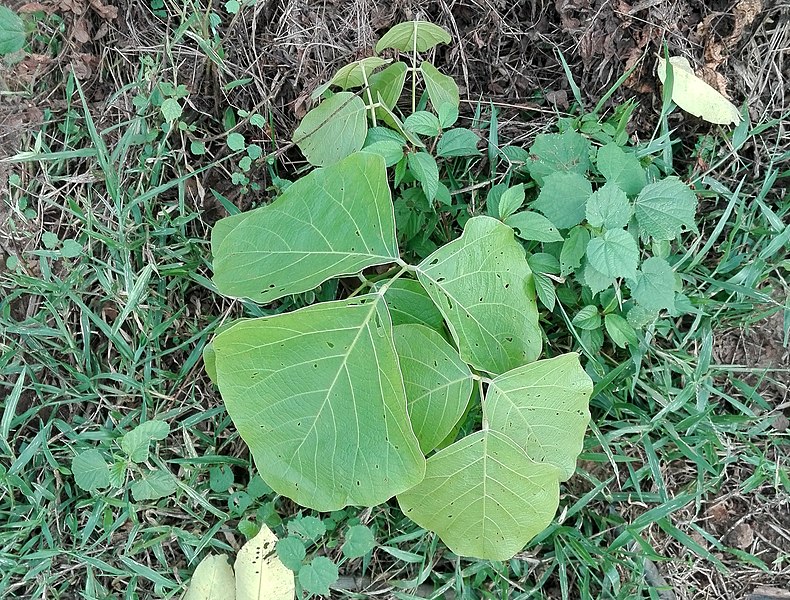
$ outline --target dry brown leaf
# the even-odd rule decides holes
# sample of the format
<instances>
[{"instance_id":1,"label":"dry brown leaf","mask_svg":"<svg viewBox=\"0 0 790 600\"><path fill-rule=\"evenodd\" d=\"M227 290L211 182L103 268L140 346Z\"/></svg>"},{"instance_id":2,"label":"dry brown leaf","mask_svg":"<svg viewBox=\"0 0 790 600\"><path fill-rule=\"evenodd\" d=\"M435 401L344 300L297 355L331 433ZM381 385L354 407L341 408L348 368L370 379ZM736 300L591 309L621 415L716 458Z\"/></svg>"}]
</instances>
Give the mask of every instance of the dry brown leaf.
<instances>
[{"instance_id":1,"label":"dry brown leaf","mask_svg":"<svg viewBox=\"0 0 790 600\"><path fill-rule=\"evenodd\" d=\"M721 525L727 522L729 518L729 510L725 502L720 502L706 509L706 514L714 525Z\"/></svg>"},{"instance_id":2,"label":"dry brown leaf","mask_svg":"<svg viewBox=\"0 0 790 600\"><path fill-rule=\"evenodd\" d=\"M89 26L86 19L84 17L80 17L75 21L73 29L73 35L75 40L79 43L83 44L89 42L91 38L88 28Z\"/></svg>"},{"instance_id":3,"label":"dry brown leaf","mask_svg":"<svg viewBox=\"0 0 790 600\"><path fill-rule=\"evenodd\" d=\"M763 5L762 0L741 0L734 8L734 22L733 31L728 37L725 42L728 47L734 46L740 40L743 35L745 28L749 26L763 10Z\"/></svg>"},{"instance_id":4,"label":"dry brown leaf","mask_svg":"<svg viewBox=\"0 0 790 600\"><path fill-rule=\"evenodd\" d=\"M754 540L754 533L752 527L747 523L744 522L739 524L732 530L728 536L729 542L736 547L744 550L750 547Z\"/></svg>"},{"instance_id":5,"label":"dry brown leaf","mask_svg":"<svg viewBox=\"0 0 790 600\"><path fill-rule=\"evenodd\" d=\"M95 12L103 19L112 20L116 19L118 15L118 9L116 6L108 5L103 4L100 0L90 0L90 3Z\"/></svg>"},{"instance_id":6,"label":"dry brown leaf","mask_svg":"<svg viewBox=\"0 0 790 600\"><path fill-rule=\"evenodd\" d=\"M86 3L82 0L60 0L58 7L60 11L65 12L70 12L76 15L80 15L84 14L87 9Z\"/></svg>"},{"instance_id":7,"label":"dry brown leaf","mask_svg":"<svg viewBox=\"0 0 790 600\"><path fill-rule=\"evenodd\" d=\"M44 12L50 15L53 11L53 7L50 5L45 5L41 3L37 2L30 2L21 6L18 10L19 13L25 14L29 14L37 12Z\"/></svg>"}]
</instances>

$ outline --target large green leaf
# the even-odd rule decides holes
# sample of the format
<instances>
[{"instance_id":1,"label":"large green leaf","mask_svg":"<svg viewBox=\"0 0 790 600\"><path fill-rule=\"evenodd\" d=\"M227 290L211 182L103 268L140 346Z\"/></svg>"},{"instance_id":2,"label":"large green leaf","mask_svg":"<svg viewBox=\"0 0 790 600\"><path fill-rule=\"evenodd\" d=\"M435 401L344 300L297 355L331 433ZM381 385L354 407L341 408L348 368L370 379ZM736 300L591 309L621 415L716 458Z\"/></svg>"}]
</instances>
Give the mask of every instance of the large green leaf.
<instances>
[{"instance_id":1,"label":"large green leaf","mask_svg":"<svg viewBox=\"0 0 790 600\"><path fill-rule=\"evenodd\" d=\"M380 101L386 106L391 109L394 107L401 94L403 89L408 68L406 64L402 62L396 62L381 71L370 76L368 80L371 94L374 101Z\"/></svg>"},{"instance_id":2,"label":"large green leaf","mask_svg":"<svg viewBox=\"0 0 790 600\"><path fill-rule=\"evenodd\" d=\"M377 54L388 48L399 50L403 52L423 52L441 43L450 43L451 37L443 28L426 21L411 21L397 24L381 37L375 48Z\"/></svg>"},{"instance_id":3,"label":"large green leaf","mask_svg":"<svg viewBox=\"0 0 790 600\"><path fill-rule=\"evenodd\" d=\"M457 108L460 102L460 96L458 86L453 78L439 72L431 63L425 61L421 63L420 69L426 88L427 93L434 108L437 112L445 104L449 104Z\"/></svg>"},{"instance_id":4,"label":"large green leaf","mask_svg":"<svg viewBox=\"0 0 790 600\"><path fill-rule=\"evenodd\" d=\"M242 321L215 337L214 344L219 388L228 411L239 432L251 450L262 479L272 488L302 505L321 511L337 510L347 505L374 506L420 482L424 473L424 459L408 419L405 392L393 340L389 313L380 294L318 304L291 313Z\"/></svg>"},{"instance_id":5,"label":"large green leaf","mask_svg":"<svg viewBox=\"0 0 790 600\"><path fill-rule=\"evenodd\" d=\"M503 373L538 358L541 349L542 336L539 326L532 273L526 261L521 245L515 240L513 230L492 217L479 216L468 220L461 237L445 245L426 258L417 268L418 278L443 314L464 360L478 369L494 373Z\"/></svg>"},{"instance_id":6,"label":"large green leaf","mask_svg":"<svg viewBox=\"0 0 790 600\"><path fill-rule=\"evenodd\" d=\"M470 400L473 384L472 373L456 352L439 333L422 325L406 324L394 328L394 338L405 385L409 416L422 451L426 454L438 446L451 431L462 416Z\"/></svg>"},{"instance_id":7,"label":"large green leaf","mask_svg":"<svg viewBox=\"0 0 790 600\"><path fill-rule=\"evenodd\" d=\"M326 100L306 114L293 134L293 141L300 149L308 161L314 166L329 166L360 150L363 146L367 131L366 106L362 99L351 92L339 92Z\"/></svg>"},{"instance_id":8,"label":"large green leaf","mask_svg":"<svg viewBox=\"0 0 790 600\"><path fill-rule=\"evenodd\" d=\"M582 448L584 435L590 416L588 405L593 386L592 381L580 365L578 354L570 353L550 359L537 361L496 377L489 386L483 406L485 416L491 429L501 432L517 443L535 461L554 465L562 471L564 481L575 472L576 460Z\"/></svg>"},{"instance_id":9,"label":"large green leaf","mask_svg":"<svg viewBox=\"0 0 790 600\"><path fill-rule=\"evenodd\" d=\"M24 47L25 41L25 28L23 20L13 11L9 8L5 6L0 6L0 56L19 51Z\"/></svg>"},{"instance_id":10,"label":"large green leaf","mask_svg":"<svg viewBox=\"0 0 790 600\"><path fill-rule=\"evenodd\" d=\"M443 316L418 280L400 278L391 283L385 293L385 297L391 316L392 322L394 326L411 323L424 325L440 332L442 331L444 321Z\"/></svg>"},{"instance_id":11,"label":"large green leaf","mask_svg":"<svg viewBox=\"0 0 790 600\"><path fill-rule=\"evenodd\" d=\"M326 89L333 85L340 87L345 90L364 86L374 71L385 64L391 62L391 59L385 59L375 56L371 56L350 63L340 68L330 80L315 90L311 95L313 99L320 97Z\"/></svg>"},{"instance_id":12,"label":"large green leaf","mask_svg":"<svg viewBox=\"0 0 790 600\"><path fill-rule=\"evenodd\" d=\"M398 501L405 515L422 527L436 531L447 546L456 554L490 560L508 560L521 550L530 539L542 531L552 520L559 502L559 471L551 465L534 462L508 437L498 432L488 430L472 434L454 443L428 459L425 479L415 487L398 496Z\"/></svg>"},{"instance_id":13,"label":"large green leaf","mask_svg":"<svg viewBox=\"0 0 790 600\"><path fill-rule=\"evenodd\" d=\"M274 203L251 212L244 220L232 216L235 226L230 229L221 225L224 219L215 226L222 237L219 243L212 239L214 254L214 282L221 293L234 297L247 297L261 303L266 303L286 295L310 290L332 277L357 273L366 267L391 262L399 257L395 233L394 215L383 157L368 153L357 153L331 167L316 170L292 184Z\"/></svg>"},{"instance_id":14,"label":"large green leaf","mask_svg":"<svg viewBox=\"0 0 790 600\"><path fill-rule=\"evenodd\" d=\"M391 115L391 110L396 104L402 93L408 68L406 64L399 61L372 75L369 79L370 98L375 102L379 102L384 106L376 108L375 113L377 118L382 120L388 125L394 129L400 130L398 123ZM365 93L365 99L369 98Z\"/></svg>"}]
</instances>

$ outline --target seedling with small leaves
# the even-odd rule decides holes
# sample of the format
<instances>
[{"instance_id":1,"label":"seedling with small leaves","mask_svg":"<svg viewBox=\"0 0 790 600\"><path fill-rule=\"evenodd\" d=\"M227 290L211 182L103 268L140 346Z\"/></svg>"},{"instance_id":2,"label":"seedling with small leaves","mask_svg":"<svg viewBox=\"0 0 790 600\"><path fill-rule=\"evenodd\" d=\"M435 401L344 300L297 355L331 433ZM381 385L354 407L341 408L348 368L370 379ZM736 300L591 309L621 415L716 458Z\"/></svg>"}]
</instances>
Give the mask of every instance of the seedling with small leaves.
<instances>
[{"instance_id":1,"label":"seedling with small leaves","mask_svg":"<svg viewBox=\"0 0 790 600\"><path fill-rule=\"evenodd\" d=\"M588 405L592 384L574 352L540 360L544 336L539 326L533 273L512 227L488 215L467 218L461 236L435 248L414 265L402 260L397 225L398 199L393 204L390 183L414 182L402 196L429 207L450 202L431 148L440 148L445 157L479 156L474 132L451 127L458 117L458 86L418 55L450 37L434 25L419 22L397 25L376 47L411 53L411 65L372 56L340 69L321 93L341 87L305 116L293 139L316 169L293 183L271 204L219 221L212 232L214 283L221 294L267 304L308 291L332 279L357 275L361 284L346 297L263 318L240 320L219 333L205 352L207 370L216 381L231 418L251 450L262 479L276 492L317 511L332 511L348 506L376 506L396 496L403 511L425 529L434 529L457 554L500 560L509 559L550 523L559 502L559 483L571 477L589 417ZM317 557L299 570L299 582L321 594L330 574ZM459 422L467 412L475 388L483 405L480 429L456 441ZM409 74L412 82L410 115L403 120L393 111ZM418 74L433 111L417 110ZM513 213L523 189L504 197L503 208ZM301 553L291 541L285 559L293 563ZM347 552L358 553L352 541Z\"/></svg>"}]
</instances>

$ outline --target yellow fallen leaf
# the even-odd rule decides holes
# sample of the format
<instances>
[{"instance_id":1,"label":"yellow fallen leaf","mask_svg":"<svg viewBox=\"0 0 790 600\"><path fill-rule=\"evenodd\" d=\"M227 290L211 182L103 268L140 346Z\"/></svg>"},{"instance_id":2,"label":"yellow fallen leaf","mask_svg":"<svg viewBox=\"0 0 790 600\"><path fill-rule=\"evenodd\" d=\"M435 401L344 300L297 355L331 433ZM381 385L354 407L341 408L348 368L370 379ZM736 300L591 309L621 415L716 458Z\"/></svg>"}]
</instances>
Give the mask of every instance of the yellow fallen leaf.
<instances>
[{"instance_id":1,"label":"yellow fallen leaf","mask_svg":"<svg viewBox=\"0 0 790 600\"><path fill-rule=\"evenodd\" d=\"M683 57L670 57L669 61L673 67L673 79L672 100L682 109L711 123L726 125L727 124L738 124L742 119L737 107L707 83L695 75L693 70L687 59ZM659 57L658 76L663 85L666 79L666 61Z\"/></svg>"},{"instance_id":2,"label":"yellow fallen leaf","mask_svg":"<svg viewBox=\"0 0 790 600\"><path fill-rule=\"evenodd\" d=\"M235 600L235 580L233 571L226 555L207 555L199 564L193 574L188 590L182 600Z\"/></svg>"},{"instance_id":3,"label":"yellow fallen leaf","mask_svg":"<svg viewBox=\"0 0 790 600\"><path fill-rule=\"evenodd\" d=\"M236 577L236 600L293 600L295 595L294 573L281 562L276 552L277 536L264 524L260 532L246 544L242 547L237 556L234 566Z\"/></svg>"}]
</instances>

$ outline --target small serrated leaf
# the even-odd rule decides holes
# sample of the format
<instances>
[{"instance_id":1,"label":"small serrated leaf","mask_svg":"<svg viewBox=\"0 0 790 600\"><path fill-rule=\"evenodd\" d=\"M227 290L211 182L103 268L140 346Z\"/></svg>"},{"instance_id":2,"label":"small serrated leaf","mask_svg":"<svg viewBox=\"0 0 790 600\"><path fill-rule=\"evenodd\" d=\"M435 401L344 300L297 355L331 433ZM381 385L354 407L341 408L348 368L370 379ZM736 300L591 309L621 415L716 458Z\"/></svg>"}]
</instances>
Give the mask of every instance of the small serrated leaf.
<instances>
[{"instance_id":1,"label":"small serrated leaf","mask_svg":"<svg viewBox=\"0 0 790 600\"><path fill-rule=\"evenodd\" d=\"M372 550L376 546L375 538L372 531L369 527L360 524L350 527L346 534L344 543L342 547L343 554L348 558L358 558L363 556Z\"/></svg>"},{"instance_id":2,"label":"small serrated leaf","mask_svg":"<svg viewBox=\"0 0 790 600\"><path fill-rule=\"evenodd\" d=\"M336 565L329 559L322 556L317 556L308 564L303 566L299 572L299 582L306 591L313 594L328 596L330 593L330 586L336 582L338 578L338 570Z\"/></svg>"},{"instance_id":3,"label":"small serrated leaf","mask_svg":"<svg viewBox=\"0 0 790 600\"><path fill-rule=\"evenodd\" d=\"M616 229L625 227L633 214L633 208L624 191L612 184L607 183L588 198L586 209L586 218L589 224L597 228Z\"/></svg>"},{"instance_id":4,"label":"small serrated leaf","mask_svg":"<svg viewBox=\"0 0 790 600\"><path fill-rule=\"evenodd\" d=\"M166 98L163 102L160 108L163 117L167 123L173 123L181 117L183 109L178 101L173 98Z\"/></svg>"},{"instance_id":5,"label":"small serrated leaf","mask_svg":"<svg viewBox=\"0 0 790 600\"><path fill-rule=\"evenodd\" d=\"M306 552L305 543L300 539L294 536L289 536L277 542L277 554L283 564L292 571L298 572L301 567L306 556Z\"/></svg>"},{"instance_id":6,"label":"small serrated leaf","mask_svg":"<svg viewBox=\"0 0 790 600\"><path fill-rule=\"evenodd\" d=\"M636 276L639 253L638 247L632 235L623 229L613 229L605 232L602 236L592 238L587 246L586 254L590 264L602 275L613 278L621 277L630 279Z\"/></svg>"},{"instance_id":7,"label":"small serrated leaf","mask_svg":"<svg viewBox=\"0 0 790 600\"><path fill-rule=\"evenodd\" d=\"M629 282L632 296L638 303L650 311L658 311L664 309L672 309L674 306L676 286L675 274L671 266L663 259L656 257L651 257L644 261L634 281Z\"/></svg>"},{"instance_id":8,"label":"small serrated leaf","mask_svg":"<svg viewBox=\"0 0 790 600\"><path fill-rule=\"evenodd\" d=\"M582 175L576 172L555 172L547 175L538 197L530 207L539 211L544 215L556 226L561 229L567 229L579 224L585 219L585 211L586 203L592 192L592 187L590 181Z\"/></svg>"},{"instance_id":9,"label":"small serrated leaf","mask_svg":"<svg viewBox=\"0 0 790 600\"><path fill-rule=\"evenodd\" d=\"M620 147L613 142L600 148L597 153L596 164L599 171L606 179L607 183L615 185L632 197L636 195L643 189L647 182L645 169L641 165L639 161L633 153L627 153Z\"/></svg>"},{"instance_id":10,"label":"small serrated leaf","mask_svg":"<svg viewBox=\"0 0 790 600\"><path fill-rule=\"evenodd\" d=\"M125 434L121 439L120 446L133 462L140 463L144 462L148 459L150 442L164 440L171 430L167 422L159 420L150 420L142 423Z\"/></svg>"},{"instance_id":11,"label":"small serrated leaf","mask_svg":"<svg viewBox=\"0 0 790 600\"><path fill-rule=\"evenodd\" d=\"M173 476L169 471L159 470L149 471L143 474L141 478L132 483L130 490L135 501L157 500L172 494L178 489Z\"/></svg>"},{"instance_id":12,"label":"small serrated leaf","mask_svg":"<svg viewBox=\"0 0 790 600\"><path fill-rule=\"evenodd\" d=\"M541 187L549 175L556 172L573 172L581 175L585 174L590 167L590 142L575 131L569 130L561 134L542 134L538 135L529 150L530 157L529 168L530 174Z\"/></svg>"},{"instance_id":13,"label":"small serrated leaf","mask_svg":"<svg viewBox=\"0 0 790 600\"><path fill-rule=\"evenodd\" d=\"M693 191L676 177L668 177L664 179L648 185L641 191L635 201L635 215L643 237L648 236L656 240L664 240L671 241L681 234L685 227L696 232L696 227L694 219L697 205L697 199Z\"/></svg>"}]
</instances>

